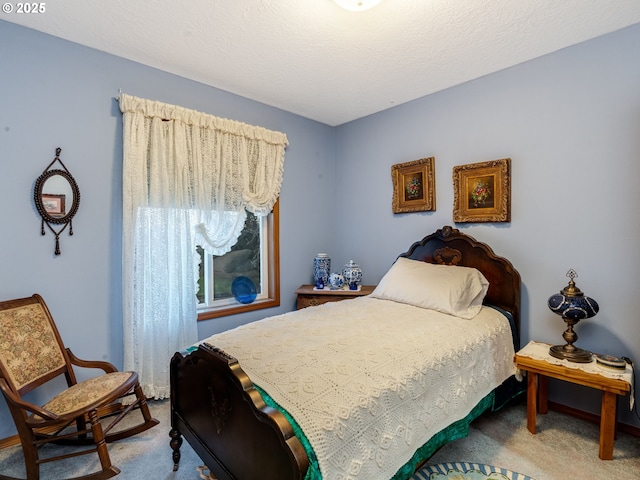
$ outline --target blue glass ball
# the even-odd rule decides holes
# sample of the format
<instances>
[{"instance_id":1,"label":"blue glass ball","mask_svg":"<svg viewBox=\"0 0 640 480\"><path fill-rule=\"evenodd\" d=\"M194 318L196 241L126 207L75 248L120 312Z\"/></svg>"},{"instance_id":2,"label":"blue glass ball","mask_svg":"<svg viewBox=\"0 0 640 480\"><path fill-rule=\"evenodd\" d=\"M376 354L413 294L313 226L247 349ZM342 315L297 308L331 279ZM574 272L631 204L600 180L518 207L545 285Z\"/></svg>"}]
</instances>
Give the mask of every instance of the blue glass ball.
<instances>
[{"instance_id":1,"label":"blue glass ball","mask_svg":"<svg viewBox=\"0 0 640 480\"><path fill-rule=\"evenodd\" d=\"M560 293L551 296L548 300L548 306L553 312L566 318L576 321L595 316L599 310L599 306L597 302L591 298L583 295L579 296L567 296Z\"/></svg>"}]
</instances>

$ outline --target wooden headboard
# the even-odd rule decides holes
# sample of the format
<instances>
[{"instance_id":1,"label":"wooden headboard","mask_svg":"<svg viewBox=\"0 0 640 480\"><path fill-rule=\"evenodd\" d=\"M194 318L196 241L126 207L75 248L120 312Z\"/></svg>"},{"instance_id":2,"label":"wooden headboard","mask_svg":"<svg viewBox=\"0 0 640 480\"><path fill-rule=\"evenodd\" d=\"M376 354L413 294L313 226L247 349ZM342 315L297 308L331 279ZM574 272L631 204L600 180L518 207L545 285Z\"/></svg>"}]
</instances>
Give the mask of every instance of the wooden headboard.
<instances>
[{"instance_id":1,"label":"wooden headboard","mask_svg":"<svg viewBox=\"0 0 640 480\"><path fill-rule=\"evenodd\" d=\"M445 226L412 245L409 250L398 256L423 261L430 263L473 267L482 272L489 282L489 288L484 303L499 307L512 313L518 336L520 332L520 295L521 279L519 274L510 261L505 258L497 256L487 244L478 241L474 238L450 226Z\"/></svg>"}]
</instances>

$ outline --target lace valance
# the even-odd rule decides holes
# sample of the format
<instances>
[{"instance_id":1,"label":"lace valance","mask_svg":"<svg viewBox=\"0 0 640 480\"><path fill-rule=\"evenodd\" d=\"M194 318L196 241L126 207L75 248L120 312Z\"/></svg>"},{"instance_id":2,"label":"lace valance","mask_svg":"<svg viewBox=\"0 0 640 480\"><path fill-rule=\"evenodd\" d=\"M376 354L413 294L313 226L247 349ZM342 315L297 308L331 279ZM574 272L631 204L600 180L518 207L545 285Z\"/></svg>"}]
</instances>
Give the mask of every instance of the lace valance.
<instances>
[{"instance_id":1,"label":"lace valance","mask_svg":"<svg viewBox=\"0 0 640 480\"><path fill-rule=\"evenodd\" d=\"M209 252L218 255L226 253L235 243L244 225L245 209L259 216L269 215L278 198L282 181L285 149L288 144L286 134L176 106L122 94L119 99L124 125L124 194L125 209L130 206L129 215L137 215L139 207L190 209L199 243Z\"/></svg>"}]
</instances>

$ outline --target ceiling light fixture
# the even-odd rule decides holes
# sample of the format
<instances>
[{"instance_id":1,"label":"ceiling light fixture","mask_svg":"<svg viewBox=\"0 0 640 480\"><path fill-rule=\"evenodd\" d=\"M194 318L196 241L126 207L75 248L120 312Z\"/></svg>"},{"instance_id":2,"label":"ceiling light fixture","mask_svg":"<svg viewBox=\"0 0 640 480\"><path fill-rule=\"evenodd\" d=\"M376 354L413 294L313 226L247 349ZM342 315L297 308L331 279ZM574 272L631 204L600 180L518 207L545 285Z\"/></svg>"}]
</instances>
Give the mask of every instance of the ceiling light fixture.
<instances>
[{"instance_id":1,"label":"ceiling light fixture","mask_svg":"<svg viewBox=\"0 0 640 480\"><path fill-rule=\"evenodd\" d=\"M377 5L382 0L334 0L334 2L344 9L351 11L364 11L369 9Z\"/></svg>"}]
</instances>

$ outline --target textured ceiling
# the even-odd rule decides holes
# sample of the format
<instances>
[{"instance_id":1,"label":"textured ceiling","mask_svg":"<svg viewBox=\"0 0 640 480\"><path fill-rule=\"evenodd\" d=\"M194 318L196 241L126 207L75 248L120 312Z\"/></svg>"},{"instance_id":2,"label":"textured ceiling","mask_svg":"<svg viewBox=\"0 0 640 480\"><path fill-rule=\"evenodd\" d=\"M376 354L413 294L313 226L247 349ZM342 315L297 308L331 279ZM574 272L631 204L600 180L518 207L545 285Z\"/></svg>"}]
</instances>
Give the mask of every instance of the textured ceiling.
<instances>
[{"instance_id":1,"label":"textured ceiling","mask_svg":"<svg viewBox=\"0 0 640 480\"><path fill-rule=\"evenodd\" d=\"M334 126L383 110L621 28L640 22L640 0L384 0L373 9L357 13L343 10L329 0L57 0L45 3L46 12L37 14L4 13L0 18L197 81Z\"/></svg>"}]
</instances>

